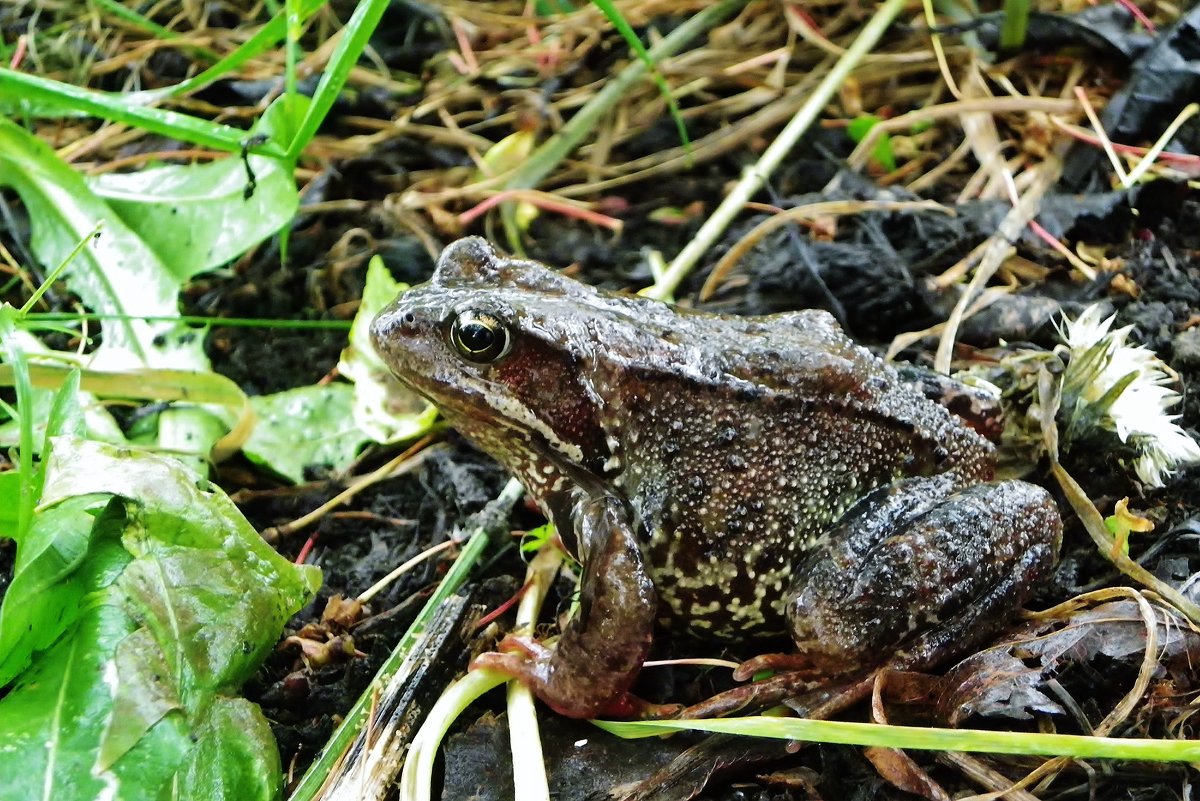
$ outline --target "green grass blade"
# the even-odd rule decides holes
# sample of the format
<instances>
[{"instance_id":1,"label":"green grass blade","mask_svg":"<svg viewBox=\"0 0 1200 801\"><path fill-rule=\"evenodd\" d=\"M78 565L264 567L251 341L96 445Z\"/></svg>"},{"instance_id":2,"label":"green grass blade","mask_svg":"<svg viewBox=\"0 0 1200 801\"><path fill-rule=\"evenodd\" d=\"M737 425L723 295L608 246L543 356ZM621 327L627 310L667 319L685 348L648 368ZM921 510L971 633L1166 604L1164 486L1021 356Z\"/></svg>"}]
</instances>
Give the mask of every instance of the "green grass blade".
<instances>
[{"instance_id":1,"label":"green grass blade","mask_svg":"<svg viewBox=\"0 0 1200 801\"><path fill-rule=\"evenodd\" d=\"M285 7L286 34L285 43L285 86L286 108L288 112L288 118L294 123L297 118L295 100L298 90L298 79L297 75L300 50L299 40L303 33L303 19L300 0L286 0Z\"/></svg>"},{"instance_id":2,"label":"green grass blade","mask_svg":"<svg viewBox=\"0 0 1200 801\"><path fill-rule=\"evenodd\" d=\"M191 326L217 325L221 327L242 328L257 328L283 330L346 331L352 327L349 320L301 320L191 316L187 315L158 316L140 315L136 316L96 313L54 312L30 312L26 317L27 321L41 327L55 325L57 330L70 333L68 329L55 324L66 322L89 321L99 322L137 320L144 322L177 322Z\"/></svg>"},{"instance_id":3,"label":"green grass blade","mask_svg":"<svg viewBox=\"0 0 1200 801\"><path fill-rule=\"evenodd\" d=\"M138 12L123 6L115 0L92 0L106 12L127 22L163 40L176 40L181 38L179 34L158 24ZM197 46L188 46L191 52L201 55L206 59L215 61L220 58L219 54L208 48Z\"/></svg>"},{"instance_id":4,"label":"green grass blade","mask_svg":"<svg viewBox=\"0 0 1200 801\"><path fill-rule=\"evenodd\" d=\"M248 135L247 131L168 110L129 104L120 96L86 89L0 67L0 99L11 105L14 101L19 105L42 103L57 108L65 108L115 122L122 123L165 136L228 152L240 152ZM250 152L279 157L281 153L277 145L266 143L250 146Z\"/></svg>"},{"instance_id":5,"label":"green grass blade","mask_svg":"<svg viewBox=\"0 0 1200 801\"><path fill-rule=\"evenodd\" d=\"M154 103L168 97L174 97L193 91L233 72L252 59L271 48L286 37L287 19L283 13L276 13L267 23L263 25L248 39L232 52L202 72L178 84L163 88L132 93L125 96L126 103L140 105ZM299 18L303 23L325 5L326 0L299 0Z\"/></svg>"},{"instance_id":6,"label":"green grass blade","mask_svg":"<svg viewBox=\"0 0 1200 801\"><path fill-rule=\"evenodd\" d=\"M17 523L18 540L22 539L28 530L32 520L33 509L40 492L33 465L33 422L31 414L33 391L27 358L16 336L18 313L13 307L3 303L0 307L0 357L11 367L17 399L16 412L19 425L19 451L17 455L17 470L20 484Z\"/></svg>"},{"instance_id":7,"label":"green grass blade","mask_svg":"<svg viewBox=\"0 0 1200 801\"><path fill-rule=\"evenodd\" d=\"M1003 22L1000 37L1000 50L1012 50L1021 47L1025 41L1030 11L1030 0L1005 0L1003 6Z\"/></svg>"},{"instance_id":8,"label":"green grass blade","mask_svg":"<svg viewBox=\"0 0 1200 801\"><path fill-rule=\"evenodd\" d=\"M335 102L388 5L391 0L361 0L341 33L341 37L314 94L312 101L297 130L286 157L289 161L294 162L313 137Z\"/></svg>"},{"instance_id":9,"label":"green grass blade","mask_svg":"<svg viewBox=\"0 0 1200 801\"><path fill-rule=\"evenodd\" d=\"M610 0L591 0L592 4L599 8L606 17L651 72L651 77L668 105L670 114L676 125L681 141L690 157L691 144L682 115L667 83L657 68L657 61L647 50L633 29Z\"/></svg>"},{"instance_id":10,"label":"green grass blade","mask_svg":"<svg viewBox=\"0 0 1200 801\"><path fill-rule=\"evenodd\" d=\"M868 723L760 716L754 717L702 720L672 720L629 722L594 721L600 728L623 737L660 736L664 731L690 730L802 741L911 749L1059 756L1083 759L1096 758L1192 762L1200 760L1200 742L1193 740L1174 740L1114 738L1092 736L885 725Z\"/></svg>"},{"instance_id":11,"label":"green grass blade","mask_svg":"<svg viewBox=\"0 0 1200 801\"><path fill-rule=\"evenodd\" d=\"M643 62L635 61L628 65L575 113L559 131L548 139L514 172L504 186L509 189L526 189L536 187L568 154L572 152L605 115L618 103L635 81L639 80L647 68ZM721 0L706 7L679 26L649 51L650 58L657 59L676 53L696 37L745 4L747 0ZM520 233L511 223L506 213L505 226L509 244L515 252L520 252ZM501 209L512 209L511 204L506 204Z\"/></svg>"}]
</instances>

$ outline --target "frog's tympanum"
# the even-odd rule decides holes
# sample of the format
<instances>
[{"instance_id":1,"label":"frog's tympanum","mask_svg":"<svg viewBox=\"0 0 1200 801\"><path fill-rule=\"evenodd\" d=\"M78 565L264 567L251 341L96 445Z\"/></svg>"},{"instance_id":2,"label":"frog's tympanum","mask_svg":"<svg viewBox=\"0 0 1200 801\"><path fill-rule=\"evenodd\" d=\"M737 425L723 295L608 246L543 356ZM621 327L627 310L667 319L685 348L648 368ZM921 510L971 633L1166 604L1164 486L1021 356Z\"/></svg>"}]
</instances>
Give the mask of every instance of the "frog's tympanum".
<instances>
[{"instance_id":1,"label":"frog's tympanum","mask_svg":"<svg viewBox=\"0 0 1200 801\"><path fill-rule=\"evenodd\" d=\"M790 634L806 662L828 676L846 676L887 662L921 670L990 636L1054 563L1061 531L1059 514L1047 491L1026 482L993 480L993 449L989 442L862 347L855 345L823 310L748 317L704 313L594 289L536 263L504 257L478 237L446 247L431 281L404 293L372 323L374 345L399 378L436 403L450 423L516 474L583 564L580 607L553 650L528 642L520 652L484 655L483 662L521 677L553 708L572 716L594 716L624 696L647 654L656 622L685 626L698 635L719 641Z\"/></svg>"}]
</instances>

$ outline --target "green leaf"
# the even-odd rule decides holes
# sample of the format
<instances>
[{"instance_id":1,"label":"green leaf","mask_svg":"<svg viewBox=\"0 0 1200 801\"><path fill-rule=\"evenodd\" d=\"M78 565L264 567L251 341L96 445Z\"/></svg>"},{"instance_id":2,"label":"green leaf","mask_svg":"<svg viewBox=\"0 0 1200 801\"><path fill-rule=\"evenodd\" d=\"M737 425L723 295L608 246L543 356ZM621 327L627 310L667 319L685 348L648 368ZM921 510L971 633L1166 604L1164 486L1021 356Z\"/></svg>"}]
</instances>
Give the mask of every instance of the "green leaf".
<instances>
[{"instance_id":1,"label":"green leaf","mask_svg":"<svg viewBox=\"0 0 1200 801\"><path fill-rule=\"evenodd\" d=\"M547 523L527 532L521 537L520 549L523 554L535 554L544 547L546 547L556 534L556 529L552 523Z\"/></svg>"},{"instance_id":2,"label":"green leaf","mask_svg":"<svg viewBox=\"0 0 1200 801\"><path fill-rule=\"evenodd\" d=\"M63 498L82 494L109 493L134 500L138 509L122 541L136 559L121 581L151 625L175 634L186 632L193 635L210 679L205 679L199 661L171 668L190 672L211 687L224 686L250 674L258 657L272 647L274 634L259 642L251 642L268 631L275 633L319 586L319 572L314 568L294 565L267 545L223 492L174 460L101 443L56 439L41 505L48 506ZM217 643L207 627L223 622L241 630Z\"/></svg>"},{"instance_id":3,"label":"green leaf","mask_svg":"<svg viewBox=\"0 0 1200 801\"><path fill-rule=\"evenodd\" d=\"M93 363L208 368L199 340L190 329L172 322L147 322L133 317L177 317L177 294L186 275L175 273L101 201L92 194L81 177L43 142L7 120L0 119L0 185L12 186L25 205L32 222L32 246L42 264L57 265L102 221L104 230L69 265L64 274L67 284L93 311L122 317L105 324L103 345L93 356Z\"/></svg>"},{"instance_id":4,"label":"green leaf","mask_svg":"<svg viewBox=\"0 0 1200 801\"><path fill-rule=\"evenodd\" d=\"M110 587L129 557L118 542L124 513L118 502L96 520L92 533L89 559L81 566L79 579L86 592L70 636L63 637L30 668L0 703L0 794L7 799L51 798L67 801L101 798L142 799L158 797L192 746L181 714L166 716L119 761L105 770L96 767L97 746L112 714L111 684L125 679L112 670L113 657L119 645L137 626L125 609L113 600Z\"/></svg>"},{"instance_id":5,"label":"green leaf","mask_svg":"<svg viewBox=\"0 0 1200 801\"><path fill-rule=\"evenodd\" d=\"M107 726L101 734L96 765L101 770L109 769L134 748L158 722L172 712L182 710L182 705L175 691L174 683L167 679L171 669L148 629L139 628L120 641L114 654L113 665L119 678L112 700L112 707Z\"/></svg>"},{"instance_id":6,"label":"green leaf","mask_svg":"<svg viewBox=\"0 0 1200 801\"><path fill-rule=\"evenodd\" d=\"M889 172L896 170L896 163L890 137L885 131L877 140L871 152L871 159L883 168ZM873 115L863 115L851 121L847 127L847 134L857 143L863 141L871 130L881 122L880 118Z\"/></svg>"},{"instance_id":7,"label":"green leaf","mask_svg":"<svg viewBox=\"0 0 1200 801\"><path fill-rule=\"evenodd\" d=\"M34 653L47 648L75 624L84 594L90 590L86 583L88 575L80 570L91 546L91 532L96 515L107 505L110 495L99 494L78 496L36 515L23 541L18 543L17 556L11 583L0 607L0 687L5 686L28 666Z\"/></svg>"},{"instance_id":8,"label":"green leaf","mask_svg":"<svg viewBox=\"0 0 1200 801\"><path fill-rule=\"evenodd\" d=\"M164 263L170 265L175 276L186 279L229 262L283 227L293 218L298 206L298 194L290 164L271 157L250 156L245 162L238 156L204 164L166 165L129 173L107 173L88 179L89 186ZM281 102L274 102L251 133L265 135L276 141L286 141L288 128ZM248 198L249 170L255 176L255 185Z\"/></svg>"},{"instance_id":9,"label":"green leaf","mask_svg":"<svg viewBox=\"0 0 1200 801\"><path fill-rule=\"evenodd\" d=\"M304 481L304 468L311 466L326 466L338 472L348 468L364 445L372 439L355 424L352 408L355 392L349 384L332 383L324 386L311 385L270 395L252 397L251 402L259 420L243 449L244 454L256 463L265 465L297 484Z\"/></svg>"},{"instance_id":10,"label":"green leaf","mask_svg":"<svg viewBox=\"0 0 1200 801\"><path fill-rule=\"evenodd\" d=\"M54 395L51 407L46 417L46 424L44 449L48 449L50 438L61 436L83 437L85 429L85 417L79 401L81 374L78 369L72 369L60 388Z\"/></svg>"},{"instance_id":11,"label":"green leaf","mask_svg":"<svg viewBox=\"0 0 1200 801\"><path fill-rule=\"evenodd\" d=\"M19 482L19 492L15 510L16 521L14 538L23 538L29 527L40 487L33 463L34 453L33 418L29 413L20 411L29 407L33 393L32 384L26 352L21 343L17 326L22 313L7 303L0 303L0 355L9 364L0 367L9 367L16 391L17 409L0 399L0 410L8 413L17 425L15 434L18 448L14 461Z\"/></svg>"},{"instance_id":12,"label":"green leaf","mask_svg":"<svg viewBox=\"0 0 1200 801\"><path fill-rule=\"evenodd\" d=\"M275 801L280 795L281 766L276 743L266 720L257 706L241 698L218 697L196 729L197 745L179 774L180 798L205 800L212 799L226 799Z\"/></svg>"},{"instance_id":13,"label":"green leaf","mask_svg":"<svg viewBox=\"0 0 1200 801\"><path fill-rule=\"evenodd\" d=\"M294 566L267 546L223 493L172 459L93 442L59 436L48 448L46 482L33 527L46 547L21 547L10 599L20 576L29 585L19 592L42 622L35 626L5 619L3 631L19 628L39 645L47 640L45 619L58 611L67 621L53 644L38 653L0 705L0 797L74 799L151 799L159 797L273 799L279 794L278 758L264 720L246 702L230 697L271 649L286 619L311 597L319 581L316 569ZM43 592L31 593L34 577L42 578Z\"/></svg>"},{"instance_id":14,"label":"green leaf","mask_svg":"<svg viewBox=\"0 0 1200 801\"><path fill-rule=\"evenodd\" d=\"M18 527L22 478L17 470L0 473L0 538L16 539L20 533Z\"/></svg>"},{"instance_id":15,"label":"green leaf","mask_svg":"<svg viewBox=\"0 0 1200 801\"><path fill-rule=\"evenodd\" d=\"M343 350L338 366L339 373L354 382L354 398L353 415L356 425L376 442L390 443L414 438L427 432L437 417L436 409L396 379L373 347L368 329L374 317L407 287L394 280L381 259L377 255L369 261L362 300L351 327L348 347Z\"/></svg>"}]
</instances>

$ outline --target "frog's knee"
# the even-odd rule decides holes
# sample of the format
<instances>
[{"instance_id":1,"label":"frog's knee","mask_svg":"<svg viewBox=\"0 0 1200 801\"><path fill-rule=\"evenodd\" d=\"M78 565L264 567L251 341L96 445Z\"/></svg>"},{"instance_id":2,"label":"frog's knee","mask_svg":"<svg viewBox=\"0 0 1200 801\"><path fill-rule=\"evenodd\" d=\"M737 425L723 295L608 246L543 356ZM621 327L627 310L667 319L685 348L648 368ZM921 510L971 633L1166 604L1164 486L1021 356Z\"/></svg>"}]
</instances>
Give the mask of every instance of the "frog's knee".
<instances>
[{"instance_id":1,"label":"frog's knee","mask_svg":"<svg viewBox=\"0 0 1200 801\"><path fill-rule=\"evenodd\" d=\"M1045 552L1052 562L1057 557L1062 535L1062 520L1057 505L1048 491L1040 486L1020 480L1005 480L992 482L969 488L960 494L972 496L976 502L985 507L992 522L991 537L1000 545L1010 542L1013 562L1021 561L1025 550L1039 546L1048 546Z\"/></svg>"},{"instance_id":2,"label":"frog's knee","mask_svg":"<svg viewBox=\"0 0 1200 801\"><path fill-rule=\"evenodd\" d=\"M849 670L886 659L887 654L938 630L959 631L954 621L992 617L1001 619L1018 606L1053 566L1061 537L1061 520L1050 494L1040 487L1020 481L1002 481L965 488L934 501L902 507L894 493L870 512L861 511L832 533L829 542L798 569L785 607L793 635L803 652L818 654L824 663L844 662ZM945 638L951 651L962 642Z\"/></svg>"}]
</instances>

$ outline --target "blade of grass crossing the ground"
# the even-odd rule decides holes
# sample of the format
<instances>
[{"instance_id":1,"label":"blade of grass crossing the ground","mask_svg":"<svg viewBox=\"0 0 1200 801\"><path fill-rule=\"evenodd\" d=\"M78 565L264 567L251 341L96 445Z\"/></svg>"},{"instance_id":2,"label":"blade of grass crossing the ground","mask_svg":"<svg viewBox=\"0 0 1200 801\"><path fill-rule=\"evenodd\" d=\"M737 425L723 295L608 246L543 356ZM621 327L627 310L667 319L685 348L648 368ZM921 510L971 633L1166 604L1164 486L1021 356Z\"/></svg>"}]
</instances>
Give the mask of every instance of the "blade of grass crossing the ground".
<instances>
[{"instance_id":1,"label":"blade of grass crossing the ground","mask_svg":"<svg viewBox=\"0 0 1200 801\"><path fill-rule=\"evenodd\" d=\"M38 103L129 125L147 131L222 151L239 152L244 148L247 131L168 110L131 105L123 101L120 96L91 90L0 67L0 99L8 106L16 105L18 109L29 103ZM268 143L251 145L248 150L253 153L278 157L282 154L277 146Z\"/></svg>"},{"instance_id":2,"label":"blade of grass crossing the ground","mask_svg":"<svg viewBox=\"0 0 1200 801\"><path fill-rule=\"evenodd\" d=\"M1000 47L1005 50L1011 50L1019 48L1024 42L1027 32L1030 10L1030 0L1005 0L1003 7L1003 21L1000 38Z\"/></svg>"},{"instance_id":3,"label":"blade of grass crossing the ground","mask_svg":"<svg viewBox=\"0 0 1200 801\"><path fill-rule=\"evenodd\" d=\"M556 166L572 152L626 94L634 83L647 71L647 64L639 60L629 64L599 92L583 105L561 129L539 146L509 178L505 185L505 189L528 189L536 187ZM696 14L670 33L648 51L649 58L654 61L676 53L695 38L746 4L747 0L724 0L714 3ZM515 222L515 204L509 203L501 207L508 245L517 253L521 253L520 231Z\"/></svg>"},{"instance_id":4,"label":"blade of grass crossing the ground","mask_svg":"<svg viewBox=\"0 0 1200 801\"><path fill-rule=\"evenodd\" d=\"M749 717L705 720L670 720L627 722L594 721L600 728L623 737L660 736L667 731L691 730L802 741L913 749L1122 759L1195 762L1200 760L1200 742L1193 740L1152 740L1022 732L932 728L886 725L870 723L771 717Z\"/></svg>"},{"instance_id":5,"label":"blade of grass crossing the ground","mask_svg":"<svg viewBox=\"0 0 1200 801\"><path fill-rule=\"evenodd\" d=\"M163 40L177 40L181 38L179 34L156 23L152 20L137 12L122 5L114 0L92 0L103 10ZM188 46L189 50L213 62L220 58L219 54L206 47L196 46Z\"/></svg>"}]
</instances>

